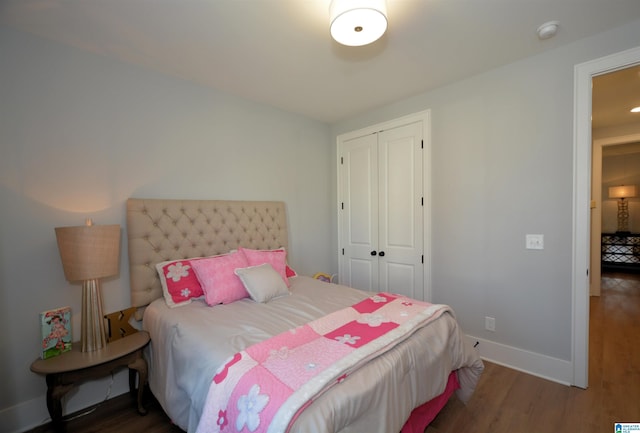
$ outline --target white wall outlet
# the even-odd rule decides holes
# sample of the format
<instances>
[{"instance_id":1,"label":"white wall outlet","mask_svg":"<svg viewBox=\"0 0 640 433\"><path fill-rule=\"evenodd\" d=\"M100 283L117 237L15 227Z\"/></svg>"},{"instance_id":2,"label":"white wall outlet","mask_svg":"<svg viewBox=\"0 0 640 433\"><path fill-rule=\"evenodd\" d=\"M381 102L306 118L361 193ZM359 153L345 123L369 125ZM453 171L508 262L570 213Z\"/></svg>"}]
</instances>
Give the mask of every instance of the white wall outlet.
<instances>
[{"instance_id":1,"label":"white wall outlet","mask_svg":"<svg viewBox=\"0 0 640 433\"><path fill-rule=\"evenodd\" d=\"M485 316L485 329L489 331L495 332L495 318L487 316Z\"/></svg>"},{"instance_id":2,"label":"white wall outlet","mask_svg":"<svg viewBox=\"0 0 640 433\"><path fill-rule=\"evenodd\" d=\"M540 250L544 249L544 235L540 234L527 234L526 237L526 249L535 249Z\"/></svg>"}]
</instances>

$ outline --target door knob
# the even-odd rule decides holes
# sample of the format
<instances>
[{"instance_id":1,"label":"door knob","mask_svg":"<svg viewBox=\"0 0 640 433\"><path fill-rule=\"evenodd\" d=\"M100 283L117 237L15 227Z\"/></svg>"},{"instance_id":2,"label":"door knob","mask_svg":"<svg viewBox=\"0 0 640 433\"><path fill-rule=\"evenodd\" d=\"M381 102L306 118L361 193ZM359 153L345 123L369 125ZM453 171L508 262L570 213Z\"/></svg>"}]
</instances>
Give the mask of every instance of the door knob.
<instances>
[{"instance_id":1,"label":"door knob","mask_svg":"<svg viewBox=\"0 0 640 433\"><path fill-rule=\"evenodd\" d=\"M370 252L371 256L374 256L378 253L374 250Z\"/></svg>"},{"instance_id":2,"label":"door knob","mask_svg":"<svg viewBox=\"0 0 640 433\"><path fill-rule=\"evenodd\" d=\"M385 256L385 252L384 251L380 251L379 254L380 257L384 257Z\"/></svg>"}]
</instances>

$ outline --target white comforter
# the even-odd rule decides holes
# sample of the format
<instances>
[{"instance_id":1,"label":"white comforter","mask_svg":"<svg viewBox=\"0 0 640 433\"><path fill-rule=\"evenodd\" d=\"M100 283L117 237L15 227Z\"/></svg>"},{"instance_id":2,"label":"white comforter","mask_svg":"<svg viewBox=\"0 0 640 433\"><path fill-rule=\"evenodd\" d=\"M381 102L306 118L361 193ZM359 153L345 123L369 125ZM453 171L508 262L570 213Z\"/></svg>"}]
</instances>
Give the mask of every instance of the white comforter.
<instances>
[{"instance_id":1,"label":"white comforter","mask_svg":"<svg viewBox=\"0 0 640 433\"><path fill-rule=\"evenodd\" d=\"M181 428L190 432L195 431L200 417L210 382L216 371L229 357L253 344L358 302L367 297L369 293L300 276L291 279L291 295L260 304L246 299L229 304L210 307L200 300L179 308L169 309L162 299L154 301L145 311L143 327L150 332L152 342L148 351L150 387L168 415ZM297 419L291 431L301 433L398 432L414 408L443 392L450 371L460 369L457 375L462 386L457 395L465 402L471 395L484 366L474 349L469 346L451 314L445 314L391 351L371 362L349 377L350 387L336 387L318 399Z\"/></svg>"}]
</instances>

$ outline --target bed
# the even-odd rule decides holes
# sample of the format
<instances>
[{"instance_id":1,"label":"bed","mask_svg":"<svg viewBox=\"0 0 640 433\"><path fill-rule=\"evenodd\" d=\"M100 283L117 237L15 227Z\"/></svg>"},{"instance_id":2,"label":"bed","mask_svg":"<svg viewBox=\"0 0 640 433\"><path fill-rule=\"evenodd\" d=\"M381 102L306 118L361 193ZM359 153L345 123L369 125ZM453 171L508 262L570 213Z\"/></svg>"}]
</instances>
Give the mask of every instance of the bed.
<instances>
[{"instance_id":1,"label":"bed","mask_svg":"<svg viewBox=\"0 0 640 433\"><path fill-rule=\"evenodd\" d=\"M238 355L287 333L321 321L327 315L339 315L357 305L379 298L397 301L392 294L374 294L296 274L289 266L276 270L287 284L286 293L261 299L264 294L253 288L254 269L268 270L270 278L276 266L251 262L246 275L240 274L250 296L222 303L208 298L210 290L181 302L167 286L170 279L159 279L158 267L165 269L193 258L208 258L187 262L204 278L204 263L244 252L246 258L252 250L258 259L288 250L288 232L285 203L281 202L139 199L127 201L127 229L132 305L139 308L136 315L152 338L146 354L149 365L149 387L172 421L183 430L193 432L212 414L207 413L212 385ZM451 310L442 306L437 315L430 316L427 324L406 332L406 336L382 353L374 352L328 387L312 395L290 419L285 430L295 433L404 432L421 432L454 391L464 403L469 399L483 370L482 361L464 337ZM226 419L218 418L227 431L267 431L265 425L227 425Z\"/></svg>"}]
</instances>

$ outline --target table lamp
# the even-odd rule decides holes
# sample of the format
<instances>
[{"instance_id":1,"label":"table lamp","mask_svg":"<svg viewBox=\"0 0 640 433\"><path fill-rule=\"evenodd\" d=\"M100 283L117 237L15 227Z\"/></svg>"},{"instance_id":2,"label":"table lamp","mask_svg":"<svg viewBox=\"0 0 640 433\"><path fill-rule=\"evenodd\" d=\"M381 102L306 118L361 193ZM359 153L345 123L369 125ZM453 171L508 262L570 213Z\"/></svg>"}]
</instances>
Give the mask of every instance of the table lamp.
<instances>
[{"instance_id":1,"label":"table lamp","mask_svg":"<svg viewBox=\"0 0 640 433\"><path fill-rule=\"evenodd\" d=\"M618 210L617 214L618 224L617 233L629 233L628 221L629 219L628 204L628 198L633 198L637 196L636 186L632 185L609 187L608 194L610 198L618 199Z\"/></svg>"},{"instance_id":2,"label":"table lamp","mask_svg":"<svg viewBox=\"0 0 640 433\"><path fill-rule=\"evenodd\" d=\"M82 226L64 227L55 228L57 241L66 279L71 282L82 281L81 351L90 352L101 349L106 346L105 324L103 315L99 279L118 274L120 234L120 225L93 225L91 219L87 219L86 225Z\"/></svg>"}]
</instances>

